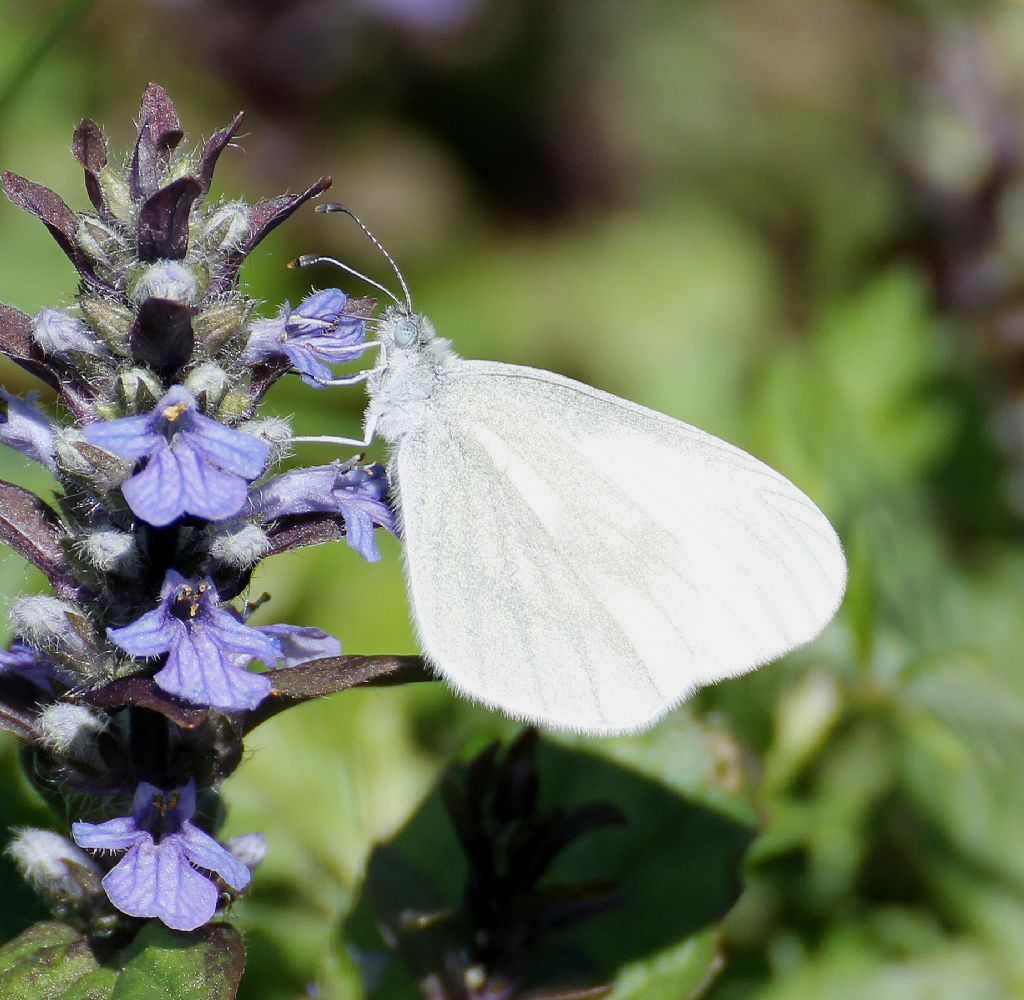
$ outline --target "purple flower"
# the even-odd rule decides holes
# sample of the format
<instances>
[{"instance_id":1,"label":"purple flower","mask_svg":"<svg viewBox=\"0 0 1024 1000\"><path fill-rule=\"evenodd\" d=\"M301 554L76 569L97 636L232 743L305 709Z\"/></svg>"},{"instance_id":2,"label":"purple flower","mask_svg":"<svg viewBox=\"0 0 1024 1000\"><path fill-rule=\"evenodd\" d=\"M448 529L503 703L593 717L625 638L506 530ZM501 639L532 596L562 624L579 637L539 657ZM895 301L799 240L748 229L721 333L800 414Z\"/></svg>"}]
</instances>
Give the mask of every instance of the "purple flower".
<instances>
[{"instance_id":1,"label":"purple flower","mask_svg":"<svg viewBox=\"0 0 1024 1000\"><path fill-rule=\"evenodd\" d=\"M394 514L386 500L388 487L383 467L379 465L360 466L350 461L288 472L271 480L253 494L252 506L266 520L303 513L329 513L344 516L348 544L370 562L380 560L374 537L374 526L378 525L393 533L397 532Z\"/></svg>"},{"instance_id":2,"label":"purple flower","mask_svg":"<svg viewBox=\"0 0 1024 1000\"><path fill-rule=\"evenodd\" d=\"M9 650L0 649L0 676L13 675L22 677L47 692L51 691L51 683L57 672L55 665L31 646L19 640L14 640Z\"/></svg>"},{"instance_id":3,"label":"purple flower","mask_svg":"<svg viewBox=\"0 0 1024 1000\"><path fill-rule=\"evenodd\" d=\"M277 317L253 323L244 358L250 362L266 361L274 357L286 357L308 385L321 388L335 377L328 365L344 363L361 355L364 349L365 327L363 320L342 314L348 297L338 289L326 289L309 296L293 311L286 303Z\"/></svg>"},{"instance_id":4,"label":"purple flower","mask_svg":"<svg viewBox=\"0 0 1024 1000\"><path fill-rule=\"evenodd\" d=\"M289 667L313 660L340 655L341 645L338 639L318 628L297 626L286 624L273 624L266 626L256 626L257 630L273 642L277 650L279 664Z\"/></svg>"},{"instance_id":5,"label":"purple flower","mask_svg":"<svg viewBox=\"0 0 1024 1000\"><path fill-rule=\"evenodd\" d=\"M217 875L234 890L241 891L250 882L250 869L191 821L195 811L195 783L191 780L186 786L167 792L143 781L137 786L130 814L97 824L76 821L72 828L74 840L82 849L128 851L101 881L110 901L122 912L140 918L157 918L173 930L192 931L209 921L216 911L220 893L209 872Z\"/></svg>"},{"instance_id":6,"label":"purple flower","mask_svg":"<svg viewBox=\"0 0 1024 1000\"><path fill-rule=\"evenodd\" d=\"M269 693L273 684L266 675L249 672L244 667L254 658L273 668L281 661L288 666L341 653L338 640L320 629L280 624L252 628L230 609L221 607L218 592L209 578L194 583L172 569L165 577L158 606L127 626L107 629L107 636L119 647L137 658L168 654L166 663L153 679L165 691L193 702L226 711L240 711L255 708Z\"/></svg>"},{"instance_id":7,"label":"purple flower","mask_svg":"<svg viewBox=\"0 0 1024 1000\"><path fill-rule=\"evenodd\" d=\"M247 501L248 483L262 474L269 455L269 445L252 435L225 426L197 412L195 399L183 386L173 386L150 414L117 419L89 425L82 432L89 442L127 459L143 460L143 468L121 484L122 492L132 512L151 525L162 528L187 513L211 521L225 520L239 512Z\"/></svg>"},{"instance_id":8,"label":"purple flower","mask_svg":"<svg viewBox=\"0 0 1024 1000\"><path fill-rule=\"evenodd\" d=\"M6 412L0 406L0 442L39 462L52 471L56 469L54 457L54 432L52 422L35 406L39 393L31 392L23 399L0 388L0 397L6 405Z\"/></svg>"},{"instance_id":9,"label":"purple flower","mask_svg":"<svg viewBox=\"0 0 1024 1000\"><path fill-rule=\"evenodd\" d=\"M165 578L158 606L127 626L107 629L109 640L136 658L167 654L166 665L154 676L155 683L165 691L197 704L207 705L225 711L239 711L255 708L271 690L271 682L266 676L249 672L241 665L255 658L273 667L281 655L278 642L255 628L246 625L232 612L221 607L218 592L209 578L196 583L170 569Z\"/></svg>"}]
</instances>

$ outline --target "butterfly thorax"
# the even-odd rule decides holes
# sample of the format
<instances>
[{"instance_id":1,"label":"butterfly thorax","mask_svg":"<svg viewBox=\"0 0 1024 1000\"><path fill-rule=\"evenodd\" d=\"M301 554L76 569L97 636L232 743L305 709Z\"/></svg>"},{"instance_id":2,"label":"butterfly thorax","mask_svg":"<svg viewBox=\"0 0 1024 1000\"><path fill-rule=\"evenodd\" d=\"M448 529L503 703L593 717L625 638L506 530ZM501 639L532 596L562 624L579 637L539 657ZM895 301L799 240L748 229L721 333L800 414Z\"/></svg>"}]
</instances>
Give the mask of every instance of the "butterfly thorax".
<instances>
[{"instance_id":1,"label":"butterfly thorax","mask_svg":"<svg viewBox=\"0 0 1024 1000\"><path fill-rule=\"evenodd\" d=\"M458 358L447 340L437 337L433 326L425 316L410 313L403 309L391 307L382 314L378 335L381 345L378 363L367 380L367 389L370 401L367 413L367 420L375 420L377 432L387 441L394 442L421 425L428 412L440 377Z\"/></svg>"}]
</instances>

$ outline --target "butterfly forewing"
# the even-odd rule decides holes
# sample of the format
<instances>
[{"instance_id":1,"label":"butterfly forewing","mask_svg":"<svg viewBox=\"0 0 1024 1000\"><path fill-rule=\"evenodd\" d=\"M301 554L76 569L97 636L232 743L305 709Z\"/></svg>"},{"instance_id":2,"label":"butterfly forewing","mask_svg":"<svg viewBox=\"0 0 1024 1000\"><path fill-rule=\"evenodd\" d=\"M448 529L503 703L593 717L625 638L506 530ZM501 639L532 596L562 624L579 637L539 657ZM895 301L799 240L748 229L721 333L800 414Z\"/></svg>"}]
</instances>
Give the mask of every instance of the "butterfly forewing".
<instances>
[{"instance_id":1,"label":"butterfly forewing","mask_svg":"<svg viewBox=\"0 0 1024 1000\"><path fill-rule=\"evenodd\" d=\"M459 360L438 383L428 419L398 442L392 459L401 503L411 602L424 650L442 675L464 693L518 717L592 733L618 733L647 726L699 686L743 673L812 639L835 613L846 581L843 552L827 520L809 499L783 477L739 449L679 421L551 373L507 365Z\"/></svg>"}]
</instances>

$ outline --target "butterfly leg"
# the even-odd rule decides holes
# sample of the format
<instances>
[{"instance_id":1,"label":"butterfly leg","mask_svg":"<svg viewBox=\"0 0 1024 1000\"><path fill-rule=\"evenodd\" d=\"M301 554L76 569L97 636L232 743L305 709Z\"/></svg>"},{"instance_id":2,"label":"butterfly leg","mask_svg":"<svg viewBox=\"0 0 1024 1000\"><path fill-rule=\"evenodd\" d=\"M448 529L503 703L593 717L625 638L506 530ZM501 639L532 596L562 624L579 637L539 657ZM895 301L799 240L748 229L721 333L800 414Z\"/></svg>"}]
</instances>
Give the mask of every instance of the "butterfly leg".
<instances>
[{"instance_id":1,"label":"butterfly leg","mask_svg":"<svg viewBox=\"0 0 1024 1000\"><path fill-rule=\"evenodd\" d=\"M325 387L339 387L355 385L365 381L373 370L372 368L360 371L351 375L318 382L318 386Z\"/></svg>"},{"instance_id":2,"label":"butterfly leg","mask_svg":"<svg viewBox=\"0 0 1024 1000\"><path fill-rule=\"evenodd\" d=\"M372 416L366 423L363 440L358 439L330 436L296 436L289 439L290 443L309 443L332 444L344 447L351 447L366 448L372 443L375 436L377 420Z\"/></svg>"},{"instance_id":3,"label":"butterfly leg","mask_svg":"<svg viewBox=\"0 0 1024 1000\"><path fill-rule=\"evenodd\" d=\"M341 387L355 385L360 383L366 380L375 368L369 368L350 375L322 381L317 384L322 387ZM381 341L368 341L359 346L363 348L378 348L382 346Z\"/></svg>"}]
</instances>

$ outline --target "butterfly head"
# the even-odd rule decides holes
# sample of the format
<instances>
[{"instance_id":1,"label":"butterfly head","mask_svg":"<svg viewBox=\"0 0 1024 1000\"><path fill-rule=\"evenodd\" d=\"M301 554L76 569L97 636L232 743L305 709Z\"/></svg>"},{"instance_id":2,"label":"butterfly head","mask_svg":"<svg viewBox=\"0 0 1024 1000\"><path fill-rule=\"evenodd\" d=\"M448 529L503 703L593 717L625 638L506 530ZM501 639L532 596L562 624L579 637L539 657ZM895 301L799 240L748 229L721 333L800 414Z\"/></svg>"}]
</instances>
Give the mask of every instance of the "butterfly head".
<instances>
[{"instance_id":1,"label":"butterfly head","mask_svg":"<svg viewBox=\"0 0 1024 1000\"><path fill-rule=\"evenodd\" d=\"M382 316L378 330L378 336L388 354L394 351L403 352L408 351L417 352L433 341L436 335L433 325L425 316L411 312L399 306L392 306L385 310Z\"/></svg>"}]
</instances>

